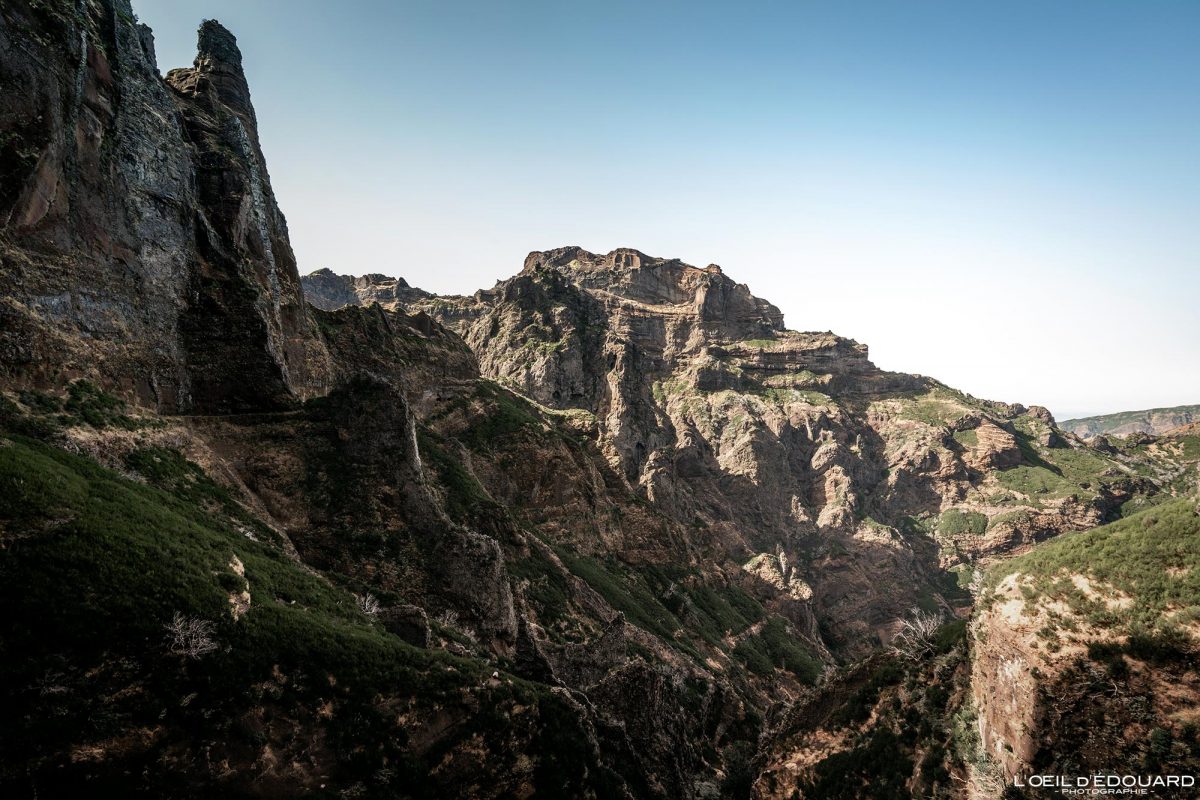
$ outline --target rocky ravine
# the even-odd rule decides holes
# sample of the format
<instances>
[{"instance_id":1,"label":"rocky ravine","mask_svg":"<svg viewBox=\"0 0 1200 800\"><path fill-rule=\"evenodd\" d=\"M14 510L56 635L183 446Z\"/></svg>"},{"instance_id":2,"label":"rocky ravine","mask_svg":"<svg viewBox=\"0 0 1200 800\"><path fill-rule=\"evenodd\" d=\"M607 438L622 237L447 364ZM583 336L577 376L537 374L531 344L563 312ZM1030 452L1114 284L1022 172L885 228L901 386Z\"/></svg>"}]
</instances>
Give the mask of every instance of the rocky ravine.
<instances>
[{"instance_id":1,"label":"rocky ravine","mask_svg":"<svg viewBox=\"0 0 1200 800\"><path fill-rule=\"evenodd\" d=\"M869 362L865 346L832 334L786 331L779 310L711 266L702 269L624 249L600 257L573 247L530 254L521 273L471 297L437 297L420 294L394 299L394 279L340 278L323 271L302 280L318 306L349 300L427 314L461 335L477 357L483 374L551 409L582 415L590 423L608 463L659 509L696 528L695 539L712 559L762 572L812 609L826 645L844 655L861 655L887 636L891 625L913 605L944 605L945 569L966 569L983 557L1013 552L1063 530L1091 528L1143 486L1128 466L1059 432L1046 410L979 401L920 376L882 372Z\"/></svg>"},{"instance_id":2,"label":"rocky ravine","mask_svg":"<svg viewBox=\"0 0 1200 800\"><path fill-rule=\"evenodd\" d=\"M657 506L679 520L698 522L690 541L704 548L702 562L727 562L726 571L750 572L799 601L816 620L813 638L836 657L854 660L887 639L911 607L963 611L971 596L946 579L947 570L964 586L988 564L1071 530L1085 530L1163 490L1187 491L1197 454L1188 435L1114 445L1101 437L1090 447L1060 430L1046 410L979 401L922 377L882 373L867 361L866 348L830 334L787 332L778 311L712 266L701 269L623 249L603 256L566 248L530 255L521 274L473 297L396 296L397 278L320 276L302 279L318 306L371 305L428 314L459 333L477 355L483 373L546 406L577 416L593 427L606 461ZM995 701L998 678L985 665L998 653L1010 661L1020 656L1022 620L1003 618L1011 634L986 621L971 629L970 651L979 651L973 681L967 646L949 632L936 657L917 666L885 659L837 676L772 719L756 763L758 796L895 796L897 791L997 797L1007 781L1043 762L1021 748L1038 741L1046 752L1073 747L1031 719L1046 692L1081 697L1073 688L1020 673L1028 695L1022 712ZM879 761L900 765L889 773L877 771ZM923 734L909 739L916 714Z\"/></svg>"},{"instance_id":3,"label":"rocky ravine","mask_svg":"<svg viewBox=\"0 0 1200 800\"><path fill-rule=\"evenodd\" d=\"M925 789L954 794L965 768L947 736L966 691L962 626L945 628L934 656L897 672L874 655L914 605L948 618L971 602L963 588L978 563L1093 524L1178 483L1190 443L1088 446L1059 430L1045 410L978 401L928 379L876 370L863 346L828 333L788 332L778 310L720 272L622 250L601 257L573 248L531 254L520 274L472 297L435 297L395 279L309 276L305 304L283 217L275 204L235 37L214 21L201 25L195 65L158 76L151 37L125 0L62 4L15 0L0 9L0 173L0 390L0 635L5 706L13 711L0 742L0 785L7 796L94 794L173 796L655 797L824 796L847 770L880 792ZM899 754L885 781L861 776L860 749ZM915 741L888 734L907 713L938 731Z\"/></svg>"}]
</instances>

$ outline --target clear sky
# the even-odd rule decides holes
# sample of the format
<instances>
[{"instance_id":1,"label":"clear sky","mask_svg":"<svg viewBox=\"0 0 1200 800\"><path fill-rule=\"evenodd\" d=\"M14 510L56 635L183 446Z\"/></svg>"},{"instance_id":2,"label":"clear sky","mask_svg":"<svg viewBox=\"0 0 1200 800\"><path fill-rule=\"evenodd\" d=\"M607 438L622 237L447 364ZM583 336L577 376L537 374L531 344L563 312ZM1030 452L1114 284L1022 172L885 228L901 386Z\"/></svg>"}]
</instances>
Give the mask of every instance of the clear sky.
<instances>
[{"instance_id":1,"label":"clear sky","mask_svg":"<svg viewBox=\"0 0 1200 800\"><path fill-rule=\"evenodd\" d=\"M869 343L873 359L883 368L928 374L980 397L1049 406L1058 416L1200 402L1200 2L1193 0L906 0L794 2L329 2L314 0L134 0L137 13L155 30L160 70L192 63L198 22L216 17L239 37L272 178L303 273L324 266L341 273L383 272L438 293L468 293L516 273L527 251L576 244L601 253L623 245L700 265L714 263L783 309L789 328L833 331Z\"/></svg>"}]
</instances>

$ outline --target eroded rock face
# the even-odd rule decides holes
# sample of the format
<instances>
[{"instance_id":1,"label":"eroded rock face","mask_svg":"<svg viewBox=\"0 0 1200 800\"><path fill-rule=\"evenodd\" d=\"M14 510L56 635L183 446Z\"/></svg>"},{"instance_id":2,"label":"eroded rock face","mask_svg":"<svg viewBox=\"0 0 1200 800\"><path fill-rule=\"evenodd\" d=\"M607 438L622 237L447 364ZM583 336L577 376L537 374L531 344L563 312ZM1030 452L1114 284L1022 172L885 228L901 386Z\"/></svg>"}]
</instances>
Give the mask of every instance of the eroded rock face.
<instances>
[{"instance_id":1,"label":"eroded rock face","mask_svg":"<svg viewBox=\"0 0 1200 800\"><path fill-rule=\"evenodd\" d=\"M971 449L967 462L968 466L981 471L1010 468L1019 465L1023 457L1014 434L988 421L983 421L974 429L977 439L976 443Z\"/></svg>"},{"instance_id":2,"label":"eroded rock face","mask_svg":"<svg viewBox=\"0 0 1200 800\"><path fill-rule=\"evenodd\" d=\"M221 619L247 628L273 613L376 658L309 671L308 655L280 667L270 651L235 654L263 664L231 697L206 698L204 744L171 717L181 705L171 686L150 715L143 749L96 745L110 780L190 778L193 787L288 795L330 788L349 795L423 789L444 796L714 797L746 771L767 710L797 698L799 715L823 702L811 686L837 663L873 652L914 605L944 609L969 601L944 573L1096 521L1140 490L1126 475L1131 456L1061 436L1048 412L973 399L925 378L877 370L863 345L833 334L787 331L779 310L711 265L703 269L623 248L601 256L572 247L530 254L519 274L471 297L438 297L381 274L348 279L323 270L304 279L314 309L304 304L285 222L271 190L236 39L215 21L202 25L195 65L158 78L149 31L135 24L125 0L102 0L76 6L17 0L4 5L0 57L7 90L0 104L0 252L6 291L0 301L0 432L12 425L174 494L191 517L221 516L222 539L281 557L268 563L218 553L223 583L206 566L181 577L217 588ZM91 776L75 731L63 728L33 782L53 786L67 763L81 784ZM763 796L789 796L809 765L775 750L769 771L786 779ZM960 653L924 675L960 692ZM829 732L801 726L779 740L808 747ZM112 697L137 696L153 682L113 679ZM121 405L77 377L89 377L133 402ZM63 521L46 517L23 533L40 537ZM7 688L37 705L39 683ZM917 691L888 689L886 701L917 702ZM1163 453L1161 475L1176 479L1181 462ZM117 666L145 657L143 634ZM923 766L895 785L927 783ZM982 682L1002 670L982 661Z\"/></svg>"},{"instance_id":3,"label":"eroded rock face","mask_svg":"<svg viewBox=\"0 0 1200 800\"><path fill-rule=\"evenodd\" d=\"M535 252L526 257L522 275L536 275L544 270L563 274L573 285L588 290L632 316L651 311L690 316L702 326L719 335L737 339L768 335L773 331L783 330L783 318L778 308L751 294L747 286L733 282L715 265L700 269L678 261L651 257L632 249L619 249L602 256L590 253L577 247L568 247L544 252ZM629 325L637 327L631 318Z\"/></svg>"},{"instance_id":4,"label":"eroded rock face","mask_svg":"<svg viewBox=\"0 0 1200 800\"><path fill-rule=\"evenodd\" d=\"M865 346L832 334L788 331L778 310L714 267L698 268L624 248L601 256L570 247L529 254L519 274L471 297L389 296L383 307L426 314L460 335L477 357L481 374L552 409L577 416L615 473L668 516L685 525L686 548L748 575L775 593L801 628L823 626L828 646L861 654L915 603L936 594L940 570L1023 547L1061 531L1096 525L1120 498L1086 487L1051 498L1007 491L1008 475L1041 468L1026 452L1077 446L1056 438L1053 418L1046 410L975 400L922 377L884 372L871 363ZM305 277L306 289L316 297L350 298L351 287L379 286L379 278L337 278L323 273ZM639 548L640 558L671 560L671 551ZM630 543L601 534L607 545L631 557ZM943 513L966 515L971 524L940 523ZM564 541L588 547L586 536L563 530ZM354 289L360 306L378 296Z\"/></svg>"},{"instance_id":5,"label":"eroded rock face","mask_svg":"<svg viewBox=\"0 0 1200 800\"><path fill-rule=\"evenodd\" d=\"M398 305L421 300L432 296L427 292L411 287L404 279L377 274L369 274L359 277L337 275L326 267L301 277L305 298L315 307L330 311L350 305L369 306L378 302L386 308L393 309Z\"/></svg>"},{"instance_id":6,"label":"eroded rock face","mask_svg":"<svg viewBox=\"0 0 1200 800\"><path fill-rule=\"evenodd\" d=\"M1047 668L1049 662L1056 660L1048 653L1039 653L1034 617L1025 615L1025 602L1020 598L1015 581L1011 580L1001 588L1003 595L996 605L984 612L974 623L973 633L976 644L972 666L972 687L975 703L980 712L978 725L984 751L998 764L1006 781L1028 769L1037 749L1040 718L1044 710L1039 695L1039 679L1034 671Z\"/></svg>"},{"instance_id":7,"label":"eroded rock face","mask_svg":"<svg viewBox=\"0 0 1200 800\"><path fill-rule=\"evenodd\" d=\"M1177 741L1190 735L1181 727L1192 717L1200 686L1189 644L1178 650L1162 632L1142 632L1143 641L1159 641L1155 646L1139 645L1137 637L1126 638L1121 623L1098 624L1096 614L1082 615L1078 600L1072 603L1048 594L1028 576L1016 571L1002 579L970 626L973 650L971 688L982 748L1005 786L1033 774L1090 775L1101 771L1107 774L1190 774L1195 762L1194 749ZM1063 570L1057 577L1073 586L1085 602L1098 603L1117 618L1140 601L1088 575Z\"/></svg>"},{"instance_id":8,"label":"eroded rock face","mask_svg":"<svg viewBox=\"0 0 1200 800\"><path fill-rule=\"evenodd\" d=\"M127 0L109 0L72 9L19 2L5 6L6 25L0 32L0 68L12 80L2 102L4 195L0 200L0 221L7 235L2 270L10 290L3 299L5 370L10 380L48 386L67 377L90 377L164 411L219 411L279 407L328 390L328 360L303 300L285 225L270 188L234 36L214 21L202 25L196 66L174 71L165 83L157 74L150 31L136 24Z\"/></svg>"},{"instance_id":9,"label":"eroded rock face","mask_svg":"<svg viewBox=\"0 0 1200 800\"><path fill-rule=\"evenodd\" d=\"M128 1L97 4L80 18L66 3L38 7L18 2L5 5L5 24L0 27L0 67L7 85L0 106L4 137L0 221L8 238L3 252L3 363L8 379L43 385L62 375L84 375L102 365L115 375L124 389L165 408L190 404L190 376L179 331L179 313L185 302L195 196L193 163L170 92L157 76L150 39L133 23Z\"/></svg>"}]
</instances>

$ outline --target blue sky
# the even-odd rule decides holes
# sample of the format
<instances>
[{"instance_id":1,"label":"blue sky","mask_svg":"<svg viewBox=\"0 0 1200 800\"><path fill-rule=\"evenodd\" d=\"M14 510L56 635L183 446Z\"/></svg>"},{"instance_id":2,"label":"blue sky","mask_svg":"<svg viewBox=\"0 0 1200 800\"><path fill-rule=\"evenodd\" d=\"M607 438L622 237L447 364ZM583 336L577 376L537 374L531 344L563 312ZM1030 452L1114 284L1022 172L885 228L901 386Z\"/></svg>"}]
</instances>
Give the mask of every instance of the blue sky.
<instances>
[{"instance_id":1,"label":"blue sky","mask_svg":"<svg viewBox=\"0 0 1200 800\"><path fill-rule=\"evenodd\" d=\"M1200 1L1106 0L712 3L318 2L311 0L135 0L135 11L155 30L160 70L192 63L199 20L216 17L239 37L272 177L302 269L393 273L432 291L467 293L515 273L527 251L575 243L602 253L621 245L702 265L712 262L782 308L790 328L833 331L866 342L881 367L928 374L980 397L1048 406L1061 416L1200 401Z\"/></svg>"}]
</instances>

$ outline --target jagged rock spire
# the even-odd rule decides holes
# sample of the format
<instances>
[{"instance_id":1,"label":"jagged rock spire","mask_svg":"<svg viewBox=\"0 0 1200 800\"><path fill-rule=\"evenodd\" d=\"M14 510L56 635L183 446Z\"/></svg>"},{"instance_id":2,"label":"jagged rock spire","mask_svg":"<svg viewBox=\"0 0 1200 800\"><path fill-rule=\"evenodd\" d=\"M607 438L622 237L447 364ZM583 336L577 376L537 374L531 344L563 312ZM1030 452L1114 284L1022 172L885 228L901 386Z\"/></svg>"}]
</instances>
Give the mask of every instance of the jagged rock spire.
<instances>
[{"instance_id":1,"label":"jagged rock spire","mask_svg":"<svg viewBox=\"0 0 1200 800\"><path fill-rule=\"evenodd\" d=\"M240 69L242 64L242 56L235 36L217 20L213 19L203 20L198 30L198 55L195 65L199 66L202 59L211 59L218 62L223 62Z\"/></svg>"},{"instance_id":2,"label":"jagged rock spire","mask_svg":"<svg viewBox=\"0 0 1200 800\"><path fill-rule=\"evenodd\" d=\"M218 102L242 117L251 136L257 141L256 119L236 37L216 20L204 20L198 30L197 55L191 68L172 70L167 77L170 84L180 92L201 99L207 99L210 106Z\"/></svg>"}]
</instances>

